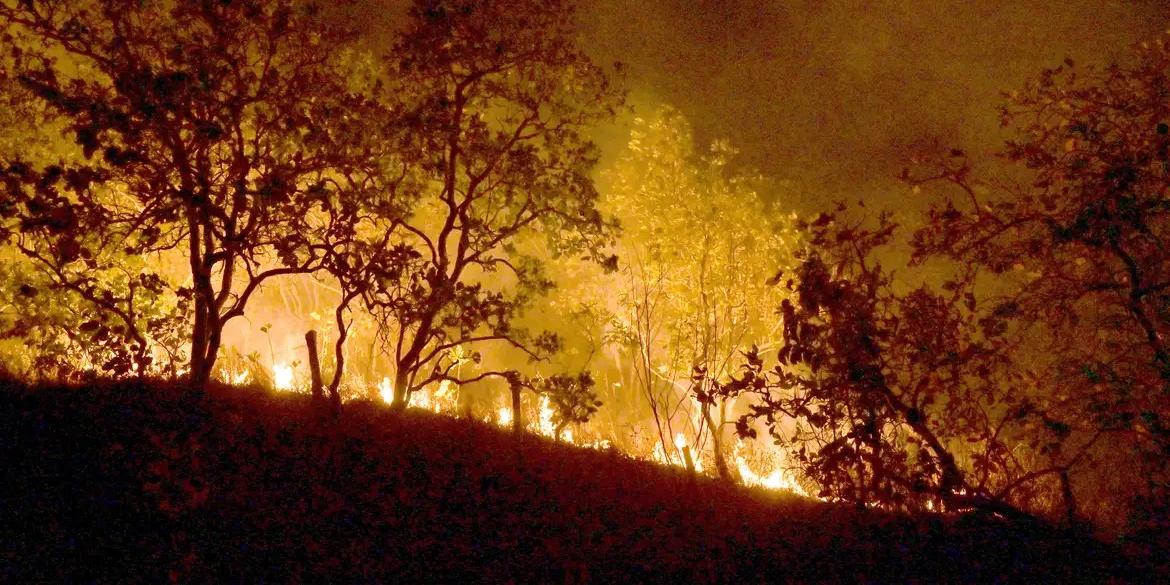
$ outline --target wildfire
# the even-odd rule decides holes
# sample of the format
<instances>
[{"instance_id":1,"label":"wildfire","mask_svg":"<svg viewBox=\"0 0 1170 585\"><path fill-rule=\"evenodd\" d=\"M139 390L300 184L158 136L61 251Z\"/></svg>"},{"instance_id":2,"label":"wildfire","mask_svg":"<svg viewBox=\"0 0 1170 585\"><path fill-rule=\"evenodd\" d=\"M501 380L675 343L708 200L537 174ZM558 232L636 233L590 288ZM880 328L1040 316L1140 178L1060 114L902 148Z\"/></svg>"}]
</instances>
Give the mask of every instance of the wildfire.
<instances>
[{"instance_id":1,"label":"wildfire","mask_svg":"<svg viewBox=\"0 0 1170 585\"><path fill-rule=\"evenodd\" d=\"M776 456L761 458L752 456L750 464L743 442L737 442L733 456L734 462L740 477L745 485L774 490L785 490L808 498L808 493L796 480L792 473L777 465L773 466ZM527 418L526 431L580 447L602 450L610 449L614 446L610 440L577 441L571 429L560 429L559 437L555 416L555 409L548 396L541 396L536 406L535 416ZM643 458L665 465L688 468L688 462L698 474L705 472L702 457L705 451L697 445L691 445L684 433L678 431L668 443L656 442L648 458L634 454L635 458ZM458 398L455 385L443 380L435 389L423 388L411 393L408 406L443 414L457 413ZM509 406L498 406L493 415L487 416L484 420L508 429L513 423L515 414ZM380 398L387 404L393 404L394 394L391 380L385 376L376 386ZM773 467L770 471L757 473L752 466Z\"/></svg>"},{"instance_id":2,"label":"wildfire","mask_svg":"<svg viewBox=\"0 0 1170 585\"><path fill-rule=\"evenodd\" d=\"M432 410L437 411L434 407L430 391L424 388L412 393L408 402L409 406L425 410Z\"/></svg>"},{"instance_id":3,"label":"wildfire","mask_svg":"<svg viewBox=\"0 0 1170 585\"><path fill-rule=\"evenodd\" d=\"M454 412L457 404L457 397L452 384L444 379L433 393L429 388L422 388L411 393L408 404L411 407L431 411L436 413L447 412ZM391 380L384 376L377 386L379 397L387 404L394 404L394 390Z\"/></svg>"},{"instance_id":4,"label":"wildfire","mask_svg":"<svg viewBox=\"0 0 1170 585\"><path fill-rule=\"evenodd\" d=\"M442 380L437 389L422 388L412 393L409 400L409 406L438 413L445 412L455 412L457 405L457 395L453 384L446 380Z\"/></svg>"},{"instance_id":5,"label":"wildfire","mask_svg":"<svg viewBox=\"0 0 1170 585\"><path fill-rule=\"evenodd\" d=\"M742 452L743 443L738 441L735 452L735 460L738 472L744 484L749 486L753 486L776 490L785 490L802 496L809 497L807 491L799 484L791 473L778 466L767 474L758 474L752 470Z\"/></svg>"},{"instance_id":6,"label":"wildfire","mask_svg":"<svg viewBox=\"0 0 1170 585\"><path fill-rule=\"evenodd\" d=\"M272 366L272 376L274 388L281 391L289 391L293 390L295 378L293 369L288 365L282 362L278 362Z\"/></svg>"},{"instance_id":7,"label":"wildfire","mask_svg":"<svg viewBox=\"0 0 1170 585\"><path fill-rule=\"evenodd\" d=\"M393 388L390 379L387 377L383 377L377 387L381 399L387 404L393 404L394 396Z\"/></svg>"},{"instance_id":8,"label":"wildfire","mask_svg":"<svg viewBox=\"0 0 1170 585\"><path fill-rule=\"evenodd\" d=\"M697 455L696 450L691 448L685 435L681 432L676 432L670 446L660 442L656 442L650 455L649 459L661 464L683 468L688 468L687 458L690 458L690 462L696 472L702 472L704 468Z\"/></svg>"},{"instance_id":9,"label":"wildfire","mask_svg":"<svg viewBox=\"0 0 1170 585\"><path fill-rule=\"evenodd\" d=\"M243 369L236 371L230 368L225 368L220 375L219 379L232 385L239 386L246 385L251 382L251 374L249 370Z\"/></svg>"},{"instance_id":10,"label":"wildfire","mask_svg":"<svg viewBox=\"0 0 1170 585\"><path fill-rule=\"evenodd\" d=\"M542 395L540 399L538 417L535 427L529 426L530 430L543 436L555 439L558 439L558 430L554 418L555 412L548 397ZM564 429L560 434L560 439L571 444L575 444L572 431L571 429Z\"/></svg>"},{"instance_id":11,"label":"wildfire","mask_svg":"<svg viewBox=\"0 0 1170 585\"><path fill-rule=\"evenodd\" d=\"M507 427L511 425L513 418L512 411L506 407L500 407L497 412L496 416L496 420L500 426Z\"/></svg>"},{"instance_id":12,"label":"wildfire","mask_svg":"<svg viewBox=\"0 0 1170 585\"><path fill-rule=\"evenodd\" d=\"M542 435L552 437L555 433L555 426L553 422L553 410L547 397L541 396L539 408L539 413L537 431Z\"/></svg>"}]
</instances>

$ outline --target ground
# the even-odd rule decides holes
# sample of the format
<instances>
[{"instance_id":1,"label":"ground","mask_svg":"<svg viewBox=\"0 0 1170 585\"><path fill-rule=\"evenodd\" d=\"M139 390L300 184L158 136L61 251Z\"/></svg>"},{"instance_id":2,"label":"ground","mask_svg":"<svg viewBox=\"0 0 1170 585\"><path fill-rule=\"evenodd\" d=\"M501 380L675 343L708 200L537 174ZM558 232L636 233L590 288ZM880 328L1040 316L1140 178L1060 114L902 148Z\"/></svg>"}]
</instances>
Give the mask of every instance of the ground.
<instances>
[{"instance_id":1,"label":"ground","mask_svg":"<svg viewBox=\"0 0 1170 585\"><path fill-rule=\"evenodd\" d=\"M734 486L608 452L581 449L471 421L412 411L395 414L379 403L349 403L340 419L321 418L303 396L218 386L201 395L158 383L99 383L81 387L34 387L0 382L0 582L543 582L1012 582L1051 583L1155 580L1115 547L1040 526L1020 526L981 516L911 517L818 502Z\"/></svg>"}]
</instances>

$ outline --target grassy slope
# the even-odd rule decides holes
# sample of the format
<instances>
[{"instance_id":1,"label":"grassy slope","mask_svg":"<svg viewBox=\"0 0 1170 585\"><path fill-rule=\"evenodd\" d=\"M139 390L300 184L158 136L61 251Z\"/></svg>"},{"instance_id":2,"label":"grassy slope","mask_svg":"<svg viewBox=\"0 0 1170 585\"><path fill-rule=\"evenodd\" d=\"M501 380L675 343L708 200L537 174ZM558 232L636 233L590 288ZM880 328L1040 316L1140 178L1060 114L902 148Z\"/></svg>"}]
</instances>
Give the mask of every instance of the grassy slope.
<instances>
[{"instance_id":1,"label":"grassy slope","mask_svg":"<svg viewBox=\"0 0 1170 585\"><path fill-rule=\"evenodd\" d=\"M303 397L218 387L196 400L174 389L120 384L82 389L49 388L34 390L0 382L0 582L213 580L218 581L569 581L630 582L825 581L916 582L1012 580L1034 582L1098 581L1124 570L1108 548L1035 529L1025 530L984 519L912 519L745 490L607 453L572 448L529 436L519 438L488 425L412 412L394 414L375 404L351 404L338 423L316 423Z\"/></svg>"}]
</instances>

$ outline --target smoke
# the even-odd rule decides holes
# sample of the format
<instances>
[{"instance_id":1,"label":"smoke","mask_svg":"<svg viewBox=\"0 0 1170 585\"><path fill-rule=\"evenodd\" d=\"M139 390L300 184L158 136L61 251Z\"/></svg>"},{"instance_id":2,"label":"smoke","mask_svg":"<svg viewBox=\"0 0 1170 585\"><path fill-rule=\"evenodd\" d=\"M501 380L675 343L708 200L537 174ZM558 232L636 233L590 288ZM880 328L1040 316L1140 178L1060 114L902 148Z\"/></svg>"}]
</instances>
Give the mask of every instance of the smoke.
<instances>
[{"instance_id":1,"label":"smoke","mask_svg":"<svg viewBox=\"0 0 1170 585\"><path fill-rule=\"evenodd\" d=\"M1017 87L1044 67L1058 65L1066 56L1084 63L1105 63L1132 43L1151 38L1170 26L1170 10L1165 3L1083 0L1068 2L977 2L918 0L760 2L756 0L584 0L579 11L583 43L600 62L620 61L628 65L628 82L636 111L647 111L661 101L676 106L692 121L699 142L726 137L742 151L737 163L760 170L778 181L772 198L783 198L784 207L805 211L820 210L838 198L860 198L879 204L903 200L907 191L893 180L905 156L917 146L935 140L986 155L1003 142L995 109L1003 92ZM621 148L620 139L604 145L607 152Z\"/></svg>"}]
</instances>

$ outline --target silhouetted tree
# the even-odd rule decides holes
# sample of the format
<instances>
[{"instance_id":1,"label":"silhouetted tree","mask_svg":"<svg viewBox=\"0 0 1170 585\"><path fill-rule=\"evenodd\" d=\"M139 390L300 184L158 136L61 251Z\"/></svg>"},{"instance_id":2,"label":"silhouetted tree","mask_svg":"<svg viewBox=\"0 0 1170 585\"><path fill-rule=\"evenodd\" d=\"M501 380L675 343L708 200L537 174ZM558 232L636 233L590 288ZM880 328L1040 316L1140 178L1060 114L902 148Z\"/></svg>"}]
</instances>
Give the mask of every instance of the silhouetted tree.
<instances>
[{"instance_id":1,"label":"silhouetted tree","mask_svg":"<svg viewBox=\"0 0 1170 585\"><path fill-rule=\"evenodd\" d=\"M1165 499L1170 478L1170 357L1165 340L1170 331L1170 125L1170 50L1163 39L1137 48L1124 62L1099 69L1077 67L1073 62L1045 71L1021 91L1011 93L1002 113L1003 123L1017 131L1001 155L1018 166L1022 181L983 181L962 152L932 157L905 173L906 180L917 186L950 187L930 210L929 223L914 236L918 258L947 257L993 276L998 288L1000 312L1010 313L1037 372L1050 382L1035 402L1074 436L1105 437L1091 464L1108 466L1109 473L1095 473L1106 515L1121 516L1113 505L1128 492Z\"/></svg>"},{"instance_id":2,"label":"silhouetted tree","mask_svg":"<svg viewBox=\"0 0 1170 585\"><path fill-rule=\"evenodd\" d=\"M883 268L876 252L892 240L896 228L885 215L874 225L844 220L840 209L809 224L809 253L789 282L799 301L782 305L784 344L773 368L754 350L739 376L718 386L725 395L753 394L758 399L738 430L751 435L750 420L763 419L775 441L790 446L803 470L832 498L919 508L936 503L949 508L978 508L1013 517L1025 512L1057 514L1074 524L1090 505L1101 523L1135 508L1151 533L1164 533L1167 474L1170 361L1164 342L1170 311L1170 256L1167 251L1170 127L1166 88L1170 86L1170 53L1162 42L1139 49L1128 61L1098 70L1080 70L1071 62L1043 73L1022 91L1011 93L1002 120L1018 132L1002 155L1019 166L998 169L998 179L983 181L960 149L922 158L902 176L917 191L930 186L949 187L912 237L912 266L951 261L950 278L939 287L911 287Z\"/></svg>"},{"instance_id":3,"label":"silhouetted tree","mask_svg":"<svg viewBox=\"0 0 1170 585\"><path fill-rule=\"evenodd\" d=\"M547 376L523 377L517 372L506 372L502 375L508 380L511 399L512 423L513 431L520 432L524 429L521 401L522 392L526 389L548 400L552 408L553 433L558 439L565 428L571 424L582 424L588 422L602 405L595 392L595 381L587 371L574 376L562 374Z\"/></svg>"},{"instance_id":4,"label":"silhouetted tree","mask_svg":"<svg viewBox=\"0 0 1170 585\"><path fill-rule=\"evenodd\" d=\"M28 379L55 379L83 377L102 372L115 375L142 370L148 363L154 371L173 373L181 361L187 319L182 300L175 298L158 266L147 257L128 257L120 240L103 237L81 225L66 236L86 251L83 271L72 274L54 269L56 258L41 239L57 234L76 220L62 211L49 212L42 201L33 203L29 211L39 216L18 217L16 206L22 197L0 197L0 303L0 338L5 339L5 362ZM12 59L5 59L0 71L0 153L47 166L56 165L59 174L64 160L74 165L83 157L67 134L67 125L51 114L49 105L38 99L20 80L11 75Z\"/></svg>"},{"instance_id":5,"label":"silhouetted tree","mask_svg":"<svg viewBox=\"0 0 1170 585\"><path fill-rule=\"evenodd\" d=\"M576 254L601 262L613 227L596 209L597 193L589 176L597 151L582 133L597 122L611 117L621 98L606 74L572 43L571 3L527 0L461 1L420 0L411 8L409 25L398 37L386 62L386 94L404 123L401 145L407 163L402 180L414 187L395 186L404 196L404 213L380 214L365 239L350 248L350 258L335 265L344 274L345 295L358 297L380 323L385 350L392 358L394 403L405 406L411 393L429 384L445 381L460 384L506 375L506 370L483 366L481 354L471 346L492 343L504 344L537 361L558 349L558 338L552 333L530 334L513 323L528 304L553 286L543 271L543 254Z\"/></svg>"},{"instance_id":6,"label":"silhouetted tree","mask_svg":"<svg viewBox=\"0 0 1170 585\"><path fill-rule=\"evenodd\" d=\"M982 509L1012 517L1027 518L1019 503L1030 503L1034 479L1025 463L1014 457L1012 440L1034 413L1011 392L1018 379L1011 367L999 314L984 315L971 292L971 279L964 274L937 290L924 286L901 293L874 253L889 242L896 228L884 214L871 225L862 220L850 222L835 214L824 214L808 226L810 249L799 269L784 282L796 293L795 301L782 303L783 342L774 366L765 366L763 357L753 348L738 376L715 386L724 396L753 396L749 413L738 422L740 435L755 436L751 421L763 420L774 442L787 447L806 476L821 487L821 497L915 509Z\"/></svg>"},{"instance_id":7,"label":"silhouetted tree","mask_svg":"<svg viewBox=\"0 0 1170 585\"><path fill-rule=\"evenodd\" d=\"M320 239L344 227L330 211L346 185L345 171L360 170L363 152L354 139L365 99L352 91L339 59L352 34L323 18L315 4L293 0L221 2L54 2L49 0L0 4L7 72L49 107L41 123L50 128L60 121L81 149L80 158L34 167L15 152L4 155L4 234L51 276L55 287L75 292L101 312L118 317L119 327L135 346L133 368L140 370L150 363L148 331L154 328L136 312L137 295L170 293L180 298L180 311L191 313L189 373L193 385L202 386L210 377L226 322L240 316L257 288L276 276L317 270L327 247ZM147 257L161 263L182 262L136 277L140 286L111 286L93 274L114 269L118 257Z\"/></svg>"}]
</instances>

